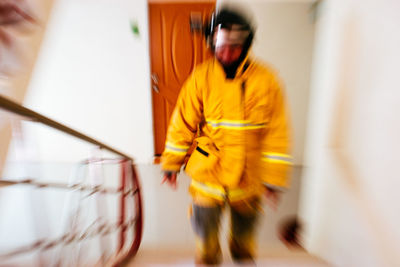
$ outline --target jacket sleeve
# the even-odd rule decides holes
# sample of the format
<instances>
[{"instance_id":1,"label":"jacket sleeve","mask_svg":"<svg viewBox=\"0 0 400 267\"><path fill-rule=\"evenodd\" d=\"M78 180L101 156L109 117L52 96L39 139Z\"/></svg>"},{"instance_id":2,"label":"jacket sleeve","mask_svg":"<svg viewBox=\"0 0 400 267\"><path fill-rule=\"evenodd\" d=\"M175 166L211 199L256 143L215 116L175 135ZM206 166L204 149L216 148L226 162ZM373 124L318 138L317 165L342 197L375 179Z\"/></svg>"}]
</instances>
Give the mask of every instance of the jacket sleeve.
<instances>
[{"instance_id":1,"label":"jacket sleeve","mask_svg":"<svg viewBox=\"0 0 400 267\"><path fill-rule=\"evenodd\" d=\"M270 118L265 134L262 141L262 164L263 168L262 177L263 182L267 187L281 189L289 186L289 175L292 164L292 158L290 154L290 130L287 109L280 82L275 77L271 83L269 112Z\"/></svg>"},{"instance_id":2,"label":"jacket sleeve","mask_svg":"<svg viewBox=\"0 0 400 267\"><path fill-rule=\"evenodd\" d=\"M181 166L197 132L198 126L202 119L203 115L203 107L201 95L196 80L195 74L192 74L185 82L180 92L176 105L172 114L167 132L165 147L161 160L162 170L167 171L179 171Z\"/></svg>"}]
</instances>

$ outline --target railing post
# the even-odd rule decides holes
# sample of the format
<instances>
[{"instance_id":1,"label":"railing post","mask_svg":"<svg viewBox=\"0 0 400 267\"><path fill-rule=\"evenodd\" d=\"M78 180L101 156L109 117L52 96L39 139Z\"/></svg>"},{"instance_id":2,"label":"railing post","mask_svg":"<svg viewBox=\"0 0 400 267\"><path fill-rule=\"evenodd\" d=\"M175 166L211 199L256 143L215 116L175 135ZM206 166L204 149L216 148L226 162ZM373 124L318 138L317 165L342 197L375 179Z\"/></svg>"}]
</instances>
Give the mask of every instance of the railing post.
<instances>
[{"instance_id":1,"label":"railing post","mask_svg":"<svg viewBox=\"0 0 400 267\"><path fill-rule=\"evenodd\" d=\"M131 182L136 186L135 190L136 192L134 196L136 199L135 203L136 205L136 213L135 232L136 230L135 238L132 245L130 252L129 251L130 256L134 256L136 254L141 243L143 231L143 207L140 184L136 169L133 163L134 162L129 161L129 167L131 171L131 178L130 176Z\"/></svg>"},{"instance_id":2,"label":"railing post","mask_svg":"<svg viewBox=\"0 0 400 267\"><path fill-rule=\"evenodd\" d=\"M120 215L119 226L121 229L120 233L120 237L118 251L119 253L122 250L125 242L125 230L126 230L124 226L125 216L125 198L126 178L126 160L122 160L124 161L121 161L121 175L120 180L121 178L120 186Z\"/></svg>"}]
</instances>

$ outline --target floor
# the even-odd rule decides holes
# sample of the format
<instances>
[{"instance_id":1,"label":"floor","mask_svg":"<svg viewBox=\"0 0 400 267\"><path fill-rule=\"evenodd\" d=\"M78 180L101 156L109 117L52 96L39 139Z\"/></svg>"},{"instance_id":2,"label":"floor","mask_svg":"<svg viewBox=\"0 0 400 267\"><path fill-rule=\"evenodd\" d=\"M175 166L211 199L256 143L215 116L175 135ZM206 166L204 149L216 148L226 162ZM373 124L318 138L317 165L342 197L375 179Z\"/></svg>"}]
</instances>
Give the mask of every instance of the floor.
<instances>
[{"instance_id":1,"label":"floor","mask_svg":"<svg viewBox=\"0 0 400 267\"><path fill-rule=\"evenodd\" d=\"M255 264L241 264L240 266L258 266L281 267L327 267L331 266L319 259L310 255L304 251L292 251L281 249L259 255ZM153 250L141 250L134 259L129 262L128 267L142 266L145 267L168 266L195 266L193 258L193 252L178 250L170 250L172 251L165 250L159 251ZM239 265L233 263L228 253L224 253L224 258L222 266L239 266Z\"/></svg>"}]
</instances>

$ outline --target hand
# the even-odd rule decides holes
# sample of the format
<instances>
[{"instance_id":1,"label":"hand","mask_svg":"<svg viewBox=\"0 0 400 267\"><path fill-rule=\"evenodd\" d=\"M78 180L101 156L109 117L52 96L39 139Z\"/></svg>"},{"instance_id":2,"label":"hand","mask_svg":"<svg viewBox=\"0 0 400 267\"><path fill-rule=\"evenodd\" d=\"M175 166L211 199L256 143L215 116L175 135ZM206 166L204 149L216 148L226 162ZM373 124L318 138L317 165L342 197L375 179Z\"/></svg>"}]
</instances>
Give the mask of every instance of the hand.
<instances>
[{"instance_id":1,"label":"hand","mask_svg":"<svg viewBox=\"0 0 400 267\"><path fill-rule=\"evenodd\" d=\"M301 223L297 217L295 216L291 216L284 219L284 220L279 223L278 232L279 239L283 242L284 245L290 249L292 248L295 249L302 249L301 239L302 229L303 228Z\"/></svg>"},{"instance_id":2,"label":"hand","mask_svg":"<svg viewBox=\"0 0 400 267\"><path fill-rule=\"evenodd\" d=\"M161 183L162 184L166 182L167 182L170 187L174 190L176 190L177 186L177 172L166 171L164 174L163 179Z\"/></svg>"},{"instance_id":3,"label":"hand","mask_svg":"<svg viewBox=\"0 0 400 267\"><path fill-rule=\"evenodd\" d=\"M267 201L267 205L271 207L274 211L277 211L278 206L280 202L281 196L281 192L278 190L273 189L271 188L265 187L265 192L264 194Z\"/></svg>"}]
</instances>

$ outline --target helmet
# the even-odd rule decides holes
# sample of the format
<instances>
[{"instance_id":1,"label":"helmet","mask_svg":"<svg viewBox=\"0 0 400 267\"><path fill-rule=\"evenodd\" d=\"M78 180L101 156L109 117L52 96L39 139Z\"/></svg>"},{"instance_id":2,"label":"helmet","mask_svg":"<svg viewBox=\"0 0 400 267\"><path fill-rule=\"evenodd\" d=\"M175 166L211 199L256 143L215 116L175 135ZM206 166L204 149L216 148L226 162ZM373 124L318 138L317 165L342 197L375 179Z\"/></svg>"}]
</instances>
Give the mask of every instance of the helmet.
<instances>
[{"instance_id":1,"label":"helmet","mask_svg":"<svg viewBox=\"0 0 400 267\"><path fill-rule=\"evenodd\" d=\"M243 45L244 50L247 54L247 52L252 43L254 35L254 28L250 20L243 11L243 8L239 9L231 6L223 6L212 13L211 17L208 23L205 27L204 33L206 41L209 47L214 51L216 46L220 44L226 43L231 44L239 44Z\"/></svg>"}]
</instances>

